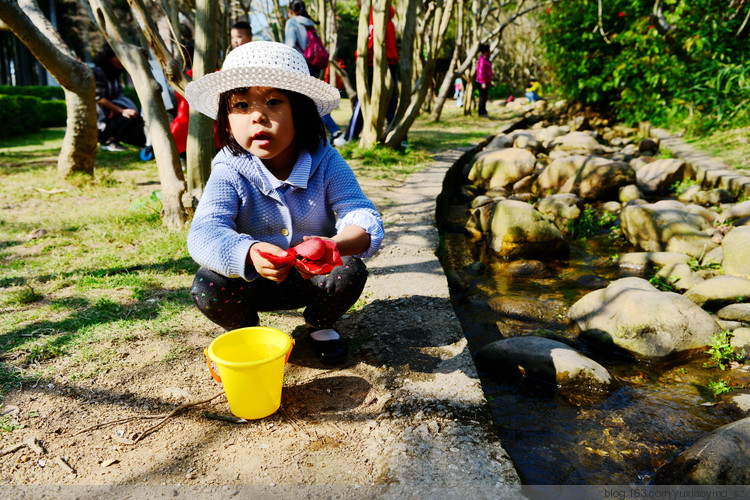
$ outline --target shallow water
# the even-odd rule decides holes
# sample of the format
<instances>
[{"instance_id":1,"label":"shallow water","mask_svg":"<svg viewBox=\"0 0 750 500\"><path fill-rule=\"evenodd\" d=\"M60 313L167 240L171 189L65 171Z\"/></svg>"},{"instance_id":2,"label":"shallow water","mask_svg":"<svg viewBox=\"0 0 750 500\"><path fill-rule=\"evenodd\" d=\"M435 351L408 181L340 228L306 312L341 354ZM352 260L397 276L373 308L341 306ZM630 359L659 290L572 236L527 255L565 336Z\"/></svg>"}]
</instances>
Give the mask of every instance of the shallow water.
<instances>
[{"instance_id":1,"label":"shallow water","mask_svg":"<svg viewBox=\"0 0 750 500\"><path fill-rule=\"evenodd\" d=\"M565 324L564 313L579 298L610 281L627 275L611 263L610 255L636 250L605 235L583 242L572 243L570 259L566 262L546 263L547 274L537 277L506 277L506 263L489 256L482 243L471 243L459 229L466 206L453 206L442 234L444 244L441 259L446 272L457 271L464 280L463 290L451 289L453 304L473 352L490 342L506 337L529 334L540 328L561 338L604 366L618 382L617 387L604 401L574 404L556 388L526 380L508 380L489 373L479 364L480 377L503 445L515 463L524 484L647 484L658 469L706 433L735 419L713 406L703 406L709 401L706 387L709 381L720 377L717 369L706 369L703 365L708 358L659 366L640 363L632 359L597 350L579 339ZM487 306L493 299L501 302L543 304L541 318L509 313L501 307Z\"/></svg>"}]
</instances>

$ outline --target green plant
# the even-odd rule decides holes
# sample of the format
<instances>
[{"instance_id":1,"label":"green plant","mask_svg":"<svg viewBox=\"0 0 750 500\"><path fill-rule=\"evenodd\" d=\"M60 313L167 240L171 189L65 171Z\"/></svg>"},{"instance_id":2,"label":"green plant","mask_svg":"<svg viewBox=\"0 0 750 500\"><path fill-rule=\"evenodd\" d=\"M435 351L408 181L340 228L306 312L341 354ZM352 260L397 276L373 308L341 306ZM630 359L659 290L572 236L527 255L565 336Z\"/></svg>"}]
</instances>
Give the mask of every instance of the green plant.
<instances>
[{"instance_id":1,"label":"green plant","mask_svg":"<svg viewBox=\"0 0 750 500\"><path fill-rule=\"evenodd\" d=\"M573 220L568 223L568 232L573 239L579 239L590 238L595 236L605 229L612 229L616 226L617 216L610 212L605 212L598 214L595 208L588 204L586 204L583 211L579 217Z\"/></svg>"},{"instance_id":2,"label":"green plant","mask_svg":"<svg viewBox=\"0 0 750 500\"><path fill-rule=\"evenodd\" d=\"M0 432L11 432L17 429L21 428L21 425L13 421L8 415L0 416Z\"/></svg>"},{"instance_id":3,"label":"green plant","mask_svg":"<svg viewBox=\"0 0 750 500\"><path fill-rule=\"evenodd\" d=\"M670 186L669 190L678 196L685 192L689 187L694 186L699 184L693 179L685 179L680 181L676 182Z\"/></svg>"},{"instance_id":4,"label":"green plant","mask_svg":"<svg viewBox=\"0 0 750 500\"><path fill-rule=\"evenodd\" d=\"M660 291L674 292L678 292L678 289L672 284L677 282L681 279L676 276L670 276L668 280L663 277L659 275L655 275L649 279L649 282Z\"/></svg>"},{"instance_id":5,"label":"green plant","mask_svg":"<svg viewBox=\"0 0 750 500\"><path fill-rule=\"evenodd\" d=\"M710 355L710 362L707 366L716 366L723 370L730 366L734 362L739 362L744 361L745 355L744 349L741 353L736 353L731 343L732 333L726 330L722 330L722 332L713 336L709 349L705 352Z\"/></svg>"},{"instance_id":6,"label":"green plant","mask_svg":"<svg viewBox=\"0 0 750 500\"><path fill-rule=\"evenodd\" d=\"M8 299L8 304L23 305L30 304L41 300L44 296L38 293L28 283L20 289L9 294Z\"/></svg>"},{"instance_id":7,"label":"green plant","mask_svg":"<svg viewBox=\"0 0 750 500\"><path fill-rule=\"evenodd\" d=\"M162 207L162 192L158 190L153 192L146 198L141 198L135 201L130 205L129 210L136 212L145 209L149 210L156 214L160 214Z\"/></svg>"},{"instance_id":8,"label":"green plant","mask_svg":"<svg viewBox=\"0 0 750 500\"><path fill-rule=\"evenodd\" d=\"M687 263L691 270L694 271L706 270L715 269L721 269L721 264L716 262L710 262L702 263L701 260L697 259L691 256Z\"/></svg>"},{"instance_id":9,"label":"green plant","mask_svg":"<svg viewBox=\"0 0 750 500\"><path fill-rule=\"evenodd\" d=\"M708 386L712 393L714 398L715 398L724 393L729 392L733 390L726 379L722 379L717 381L710 381Z\"/></svg>"},{"instance_id":10,"label":"green plant","mask_svg":"<svg viewBox=\"0 0 750 500\"><path fill-rule=\"evenodd\" d=\"M652 17L653 3L649 0L614 0L606 2L585 0L578 2L556 2L539 15L541 37L549 73L564 96L594 107L611 111L622 121L633 124L646 120L658 126L669 124L687 128L689 133L700 134L712 129L750 123L750 68L747 63L744 38L736 35L743 30L746 6L737 2L732 6L712 0L672 1L662 3L664 19L669 25L669 30L662 29Z\"/></svg>"}]
</instances>

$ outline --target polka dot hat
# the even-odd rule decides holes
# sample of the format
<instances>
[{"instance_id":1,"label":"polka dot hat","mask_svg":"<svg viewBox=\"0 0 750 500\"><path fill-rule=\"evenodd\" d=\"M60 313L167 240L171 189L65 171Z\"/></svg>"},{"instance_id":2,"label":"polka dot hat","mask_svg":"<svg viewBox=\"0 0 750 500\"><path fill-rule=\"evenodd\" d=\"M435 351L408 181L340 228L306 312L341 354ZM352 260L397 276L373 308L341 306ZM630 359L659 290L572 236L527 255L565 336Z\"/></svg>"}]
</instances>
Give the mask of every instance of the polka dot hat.
<instances>
[{"instance_id":1,"label":"polka dot hat","mask_svg":"<svg viewBox=\"0 0 750 500\"><path fill-rule=\"evenodd\" d=\"M321 116L328 114L339 105L340 95L337 89L317 78L310 76L307 64L302 54L294 48L278 42L257 41L244 44L230 51L221 70L204 76L188 84L185 92L185 96L190 106L213 119L217 117L220 94L229 90L246 87L270 87L294 91L309 97L314 101Z\"/></svg>"}]
</instances>

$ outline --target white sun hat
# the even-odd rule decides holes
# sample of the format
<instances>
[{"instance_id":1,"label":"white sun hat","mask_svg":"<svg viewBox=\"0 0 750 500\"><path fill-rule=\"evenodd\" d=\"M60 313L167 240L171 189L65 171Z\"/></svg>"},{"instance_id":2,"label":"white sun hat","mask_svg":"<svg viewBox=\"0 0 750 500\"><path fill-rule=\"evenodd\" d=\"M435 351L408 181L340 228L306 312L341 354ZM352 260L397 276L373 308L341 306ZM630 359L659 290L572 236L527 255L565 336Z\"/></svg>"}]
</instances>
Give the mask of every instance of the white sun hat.
<instances>
[{"instance_id":1,"label":"white sun hat","mask_svg":"<svg viewBox=\"0 0 750 500\"><path fill-rule=\"evenodd\" d=\"M213 119L217 117L220 94L233 89L247 87L270 87L293 91L311 98L315 104L320 115L324 116L338 107L340 100L339 90L318 78L310 76L307 64L302 54L291 46L275 42L258 41L244 44L230 51L225 60L221 70L204 76L188 84L185 91L185 97L191 107Z\"/></svg>"}]
</instances>

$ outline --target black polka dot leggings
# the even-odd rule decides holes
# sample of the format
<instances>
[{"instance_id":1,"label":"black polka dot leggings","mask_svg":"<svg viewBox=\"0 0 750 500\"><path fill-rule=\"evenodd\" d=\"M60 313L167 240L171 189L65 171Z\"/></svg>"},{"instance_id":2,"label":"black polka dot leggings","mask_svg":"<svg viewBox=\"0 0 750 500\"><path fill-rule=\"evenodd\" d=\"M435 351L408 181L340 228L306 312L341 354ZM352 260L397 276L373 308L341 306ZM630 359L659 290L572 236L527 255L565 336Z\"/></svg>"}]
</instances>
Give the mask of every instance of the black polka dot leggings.
<instances>
[{"instance_id":1,"label":"black polka dot leggings","mask_svg":"<svg viewBox=\"0 0 750 500\"><path fill-rule=\"evenodd\" d=\"M342 257L343 265L335 267L332 272L327 275L316 276L309 280L305 279L293 268L284 282L279 283L260 277L250 282L240 278L228 278L202 267L197 272L191 292L194 303L207 318L227 330L259 325L258 312L298 309L305 306L304 317L307 323L318 328L332 328L334 322L340 318L359 298L367 280L368 272L365 265L360 259L352 257Z\"/></svg>"}]
</instances>

